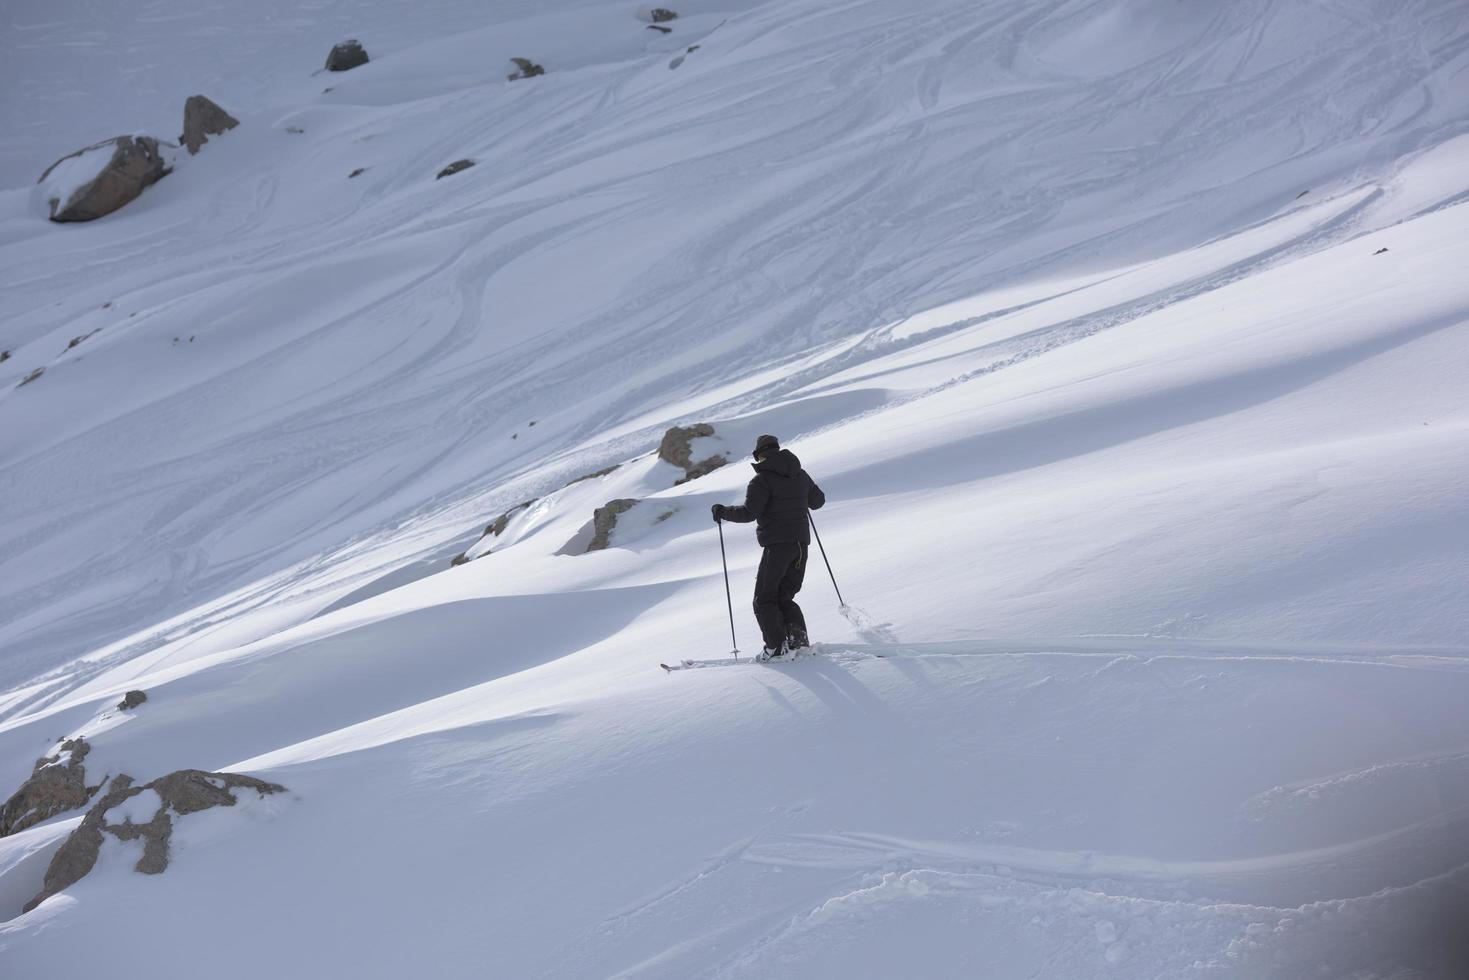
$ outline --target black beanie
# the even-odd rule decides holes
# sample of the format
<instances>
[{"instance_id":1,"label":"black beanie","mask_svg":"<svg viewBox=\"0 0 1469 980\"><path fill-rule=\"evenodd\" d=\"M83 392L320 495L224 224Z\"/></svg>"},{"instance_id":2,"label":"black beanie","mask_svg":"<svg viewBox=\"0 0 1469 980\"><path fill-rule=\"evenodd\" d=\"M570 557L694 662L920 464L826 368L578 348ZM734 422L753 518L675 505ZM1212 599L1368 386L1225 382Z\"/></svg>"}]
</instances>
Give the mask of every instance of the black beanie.
<instances>
[{"instance_id":1,"label":"black beanie","mask_svg":"<svg viewBox=\"0 0 1469 980\"><path fill-rule=\"evenodd\" d=\"M763 452L772 452L780 448L778 439L773 435L760 435L756 440L755 448L752 455L758 459Z\"/></svg>"}]
</instances>

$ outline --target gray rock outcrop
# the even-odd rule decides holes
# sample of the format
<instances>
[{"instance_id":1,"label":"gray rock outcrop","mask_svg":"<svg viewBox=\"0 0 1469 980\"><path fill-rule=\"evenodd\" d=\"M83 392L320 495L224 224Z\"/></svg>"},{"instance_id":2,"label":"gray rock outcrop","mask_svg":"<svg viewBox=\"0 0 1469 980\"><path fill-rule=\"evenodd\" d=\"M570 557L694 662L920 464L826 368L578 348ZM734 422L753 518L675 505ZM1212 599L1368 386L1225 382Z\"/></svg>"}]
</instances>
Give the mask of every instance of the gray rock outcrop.
<instances>
[{"instance_id":1,"label":"gray rock outcrop","mask_svg":"<svg viewBox=\"0 0 1469 980\"><path fill-rule=\"evenodd\" d=\"M605 505L594 510L593 525L593 537L586 549L588 553L606 549L610 543L610 537L616 525L618 516L632 508L639 500L632 498L621 498L610 501Z\"/></svg>"},{"instance_id":2,"label":"gray rock outcrop","mask_svg":"<svg viewBox=\"0 0 1469 980\"><path fill-rule=\"evenodd\" d=\"M31 775L0 809L0 838L17 833L61 813L84 806L99 787L86 786L84 760L92 747L82 738L64 740L55 754L37 760Z\"/></svg>"},{"instance_id":3,"label":"gray rock outcrop","mask_svg":"<svg viewBox=\"0 0 1469 980\"><path fill-rule=\"evenodd\" d=\"M253 790L262 796L285 791L282 786L236 773L213 773L196 770L179 770L141 786L134 786L131 777L122 774L112 780L106 792L54 854L46 871L42 891L23 908L26 912L85 877L95 866L107 833L121 841L143 840L144 850L134 869L145 874L159 874L169 866L169 845L175 818L218 806L235 806L234 789ZM141 824L125 818L122 823L108 823L107 811L152 789L161 801L149 820Z\"/></svg>"},{"instance_id":4,"label":"gray rock outcrop","mask_svg":"<svg viewBox=\"0 0 1469 980\"><path fill-rule=\"evenodd\" d=\"M674 484L681 484L705 475L727 464L728 460L724 455L715 454L697 462L693 461L693 439L713 436L715 431L712 425L705 423L698 423L688 427L674 426L667 430L660 443L657 454L660 459L684 470L686 474Z\"/></svg>"},{"instance_id":5,"label":"gray rock outcrop","mask_svg":"<svg viewBox=\"0 0 1469 980\"><path fill-rule=\"evenodd\" d=\"M106 140L68 155L53 163L42 175L37 183L43 183L60 164L90 151L109 145L113 147L111 159L92 180L76 188L65 201L53 196L49 201L51 220L57 222L76 222L93 220L115 211L136 198L148 187L171 171L159 149L158 141L150 137L128 135Z\"/></svg>"},{"instance_id":6,"label":"gray rock outcrop","mask_svg":"<svg viewBox=\"0 0 1469 980\"><path fill-rule=\"evenodd\" d=\"M122 701L118 703L117 708L121 710L132 710L146 702L147 696L145 692L141 690L131 690L126 692Z\"/></svg>"},{"instance_id":7,"label":"gray rock outcrop","mask_svg":"<svg viewBox=\"0 0 1469 980\"><path fill-rule=\"evenodd\" d=\"M678 15L675 11L665 8L658 7L652 9L649 13L652 20L655 24L663 23L677 19Z\"/></svg>"},{"instance_id":8,"label":"gray rock outcrop","mask_svg":"<svg viewBox=\"0 0 1469 980\"><path fill-rule=\"evenodd\" d=\"M195 154L211 135L218 135L236 127L239 122L216 103L201 95L193 95L187 99L184 108L183 132L179 139L191 155Z\"/></svg>"},{"instance_id":9,"label":"gray rock outcrop","mask_svg":"<svg viewBox=\"0 0 1469 980\"><path fill-rule=\"evenodd\" d=\"M369 62L369 56L360 42L355 39L349 39L334 46L328 56L325 66L326 70L337 72L349 70Z\"/></svg>"}]
</instances>

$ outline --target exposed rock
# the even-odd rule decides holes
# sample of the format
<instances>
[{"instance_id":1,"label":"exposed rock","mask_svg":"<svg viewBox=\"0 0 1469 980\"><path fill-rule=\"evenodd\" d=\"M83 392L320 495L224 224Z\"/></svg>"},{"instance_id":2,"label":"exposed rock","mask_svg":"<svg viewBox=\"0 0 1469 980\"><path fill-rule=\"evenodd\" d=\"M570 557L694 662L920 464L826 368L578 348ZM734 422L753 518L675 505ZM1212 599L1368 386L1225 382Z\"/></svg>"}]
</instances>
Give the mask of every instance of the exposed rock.
<instances>
[{"instance_id":1,"label":"exposed rock","mask_svg":"<svg viewBox=\"0 0 1469 980\"><path fill-rule=\"evenodd\" d=\"M0 351L0 364L10 359L11 353L9 350Z\"/></svg>"},{"instance_id":2,"label":"exposed rock","mask_svg":"<svg viewBox=\"0 0 1469 980\"><path fill-rule=\"evenodd\" d=\"M666 34L671 33L672 29L665 26L654 24L649 24L646 29L654 30Z\"/></svg>"},{"instance_id":3,"label":"exposed rock","mask_svg":"<svg viewBox=\"0 0 1469 980\"><path fill-rule=\"evenodd\" d=\"M680 485L701 477L728 464L728 459L723 455L717 454L711 456L688 468L684 477L675 481L675 486Z\"/></svg>"},{"instance_id":4,"label":"exposed rock","mask_svg":"<svg viewBox=\"0 0 1469 980\"><path fill-rule=\"evenodd\" d=\"M116 707L122 710L131 710L146 702L147 696L145 692L141 690L132 690L125 693L123 700Z\"/></svg>"},{"instance_id":5,"label":"exposed rock","mask_svg":"<svg viewBox=\"0 0 1469 980\"><path fill-rule=\"evenodd\" d=\"M354 178L360 175L365 172L366 168L355 168L349 175L349 179Z\"/></svg>"},{"instance_id":6,"label":"exposed rock","mask_svg":"<svg viewBox=\"0 0 1469 980\"><path fill-rule=\"evenodd\" d=\"M571 486L581 482L602 477L610 474L619 469L621 464L614 464L602 469L582 475L569 481L565 486Z\"/></svg>"},{"instance_id":7,"label":"exposed rock","mask_svg":"<svg viewBox=\"0 0 1469 980\"><path fill-rule=\"evenodd\" d=\"M95 865L107 833L123 841L143 839L144 853L135 865L135 870L147 874L159 874L167 868L174 815L181 816L218 806L234 806L237 800L231 790L240 789L253 790L262 796L285 791L283 786L235 773L212 773L196 770L178 770L142 786L134 786L130 776L120 775L112 780L105 795L90 809L76 830L69 835L54 855L47 869L42 890L23 910L29 912L46 899L81 880ZM150 821L135 824L130 818L118 824L108 823L107 812L128 800L151 790L158 795L160 802Z\"/></svg>"},{"instance_id":8,"label":"exposed rock","mask_svg":"<svg viewBox=\"0 0 1469 980\"><path fill-rule=\"evenodd\" d=\"M305 132L304 128L292 125L285 128L285 133L297 135L304 134Z\"/></svg>"},{"instance_id":9,"label":"exposed rock","mask_svg":"<svg viewBox=\"0 0 1469 980\"><path fill-rule=\"evenodd\" d=\"M668 429L661 441L658 451L659 458L685 471L685 476L675 482L675 486L705 475L727 464L729 459L718 453L696 463L692 460L692 443L694 439L713 436L715 432L713 426L706 423L699 423L687 427L675 426Z\"/></svg>"},{"instance_id":10,"label":"exposed rock","mask_svg":"<svg viewBox=\"0 0 1469 980\"><path fill-rule=\"evenodd\" d=\"M62 158L47 168L38 181L42 184L67 161L76 160L92 151L99 151L108 146L112 148L111 157L101 169L74 187L55 188L48 200L51 220L57 222L76 222L93 220L115 211L139 196L145 188L156 182L171 171L159 149L158 141L150 137L127 135L103 141Z\"/></svg>"},{"instance_id":11,"label":"exposed rock","mask_svg":"<svg viewBox=\"0 0 1469 980\"><path fill-rule=\"evenodd\" d=\"M525 58L515 57L510 59L517 66L518 71L507 76L508 80L518 80L543 75L545 71L544 67Z\"/></svg>"},{"instance_id":12,"label":"exposed rock","mask_svg":"<svg viewBox=\"0 0 1469 980\"><path fill-rule=\"evenodd\" d=\"M98 327L85 334L72 338L67 345L67 350L74 349L83 342L99 332L102 328Z\"/></svg>"},{"instance_id":13,"label":"exposed rock","mask_svg":"<svg viewBox=\"0 0 1469 980\"><path fill-rule=\"evenodd\" d=\"M593 537L586 550L589 552L606 549L610 543L610 536L616 525L618 516L640 502L636 499L628 498L619 498L611 501L605 505L594 510L593 523Z\"/></svg>"},{"instance_id":14,"label":"exposed rock","mask_svg":"<svg viewBox=\"0 0 1469 980\"><path fill-rule=\"evenodd\" d=\"M451 561L451 567L456 567L466 563L471 560L466 551L454 557Z\"/></svg>"},{"instance_id":15,"label":"exposed rock","mask_svg":"<svg viewBox=\"0 0 1469 980\"><path fill-rule=\"evenodd\" d=\"M346 71L369 62L369 56L359 41L355 39L349 39L334 46L328 56L325 67L328 71Z\"/></svg>"},{"instance_id":16,"label":"exposed rock","mask_svg":"<svg viewBox=\"0 0 1469 980\"><path fill-rule=\"evenodd\" d=\"M98 787L87 788L83 760L92 748L82 737L63 741L56 753L37 760L31 775L0 809L0 837L11 835L59 814L85 805Z\"/></svg>"},{"instance_id":17,"label":"exposed rock","mask_svg":"<svg viewBox=\"0 0 1469 980\"><path fill-rule=\"evenodd\" d=\"M1387 252L1390 250L1386 247L1382 247L1372 254L1379 255Z\"/></svg>"},{"instance_id":18,"label":"exposed rock","mask_svg":"<svg viewBox=\"0 0 1469 980\"><path fill-rule=\"evenodd\" d=\"M17 384L17 388L22 387L36 380L45 373L45 367L37 367L23 377L21 381Z\"/></svg>"},{"instance_id":19,"label":"exposed rock","mask_svg":"<svg viewBox=\"0 0 1469 980\"><path fill-rule=\"evenodd\" d=\"M444 168L436 175L436 179L440 179L460 172L476 165L476 162L470 159L461 159L450 164Z\"/></svg>"},{"instance_id":20,"label":"exposed rock","mask_svg":"<svg viewBox=\"0 0 1469 980\"><path fill-rule=\"evenodd\" d=\"M678 14L668 8L653 8L650 12L650 16L655 24L670 21L678 18Z\"/></svg>"},{"instance_id":21,"label":"exposed rock","mask_svg":"<svg viewBox=\"0 0 1469 980\"><path fill-rule=\"evenodd\" d=\"M239 122L217 104L202 95L192 95L185 102L183 132L179 139L191 155L196 154L201 146L208 141L209 135L218 135L236 127Z\"/></svg>"}]
</instances>

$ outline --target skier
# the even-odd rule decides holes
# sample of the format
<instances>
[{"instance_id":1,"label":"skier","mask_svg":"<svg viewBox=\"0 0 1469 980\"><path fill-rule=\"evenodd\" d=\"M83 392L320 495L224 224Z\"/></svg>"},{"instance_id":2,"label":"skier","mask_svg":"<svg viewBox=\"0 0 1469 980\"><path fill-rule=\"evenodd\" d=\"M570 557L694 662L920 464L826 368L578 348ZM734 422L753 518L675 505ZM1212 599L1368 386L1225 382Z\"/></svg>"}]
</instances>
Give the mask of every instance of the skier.
<instances>
[{"instance_id":1,"label":"skier","mask_svg":"<svg viewBox=\"0 0 1469 980\"><path fill-rule=\"evenodd\" d=\"M777 659L809 645L803 613L793 598L802 588L810 539L808 509L820 509L825 503L824 493L802 468L799 460L791 451L781 448L775 435L760 435L753 450L755 476L749 481L743 506L712 505L714 522L757 523L757 541L764 547L754 590L754 611L762 633L764 647L757 660Z\"/></svg>"}]
</instances>

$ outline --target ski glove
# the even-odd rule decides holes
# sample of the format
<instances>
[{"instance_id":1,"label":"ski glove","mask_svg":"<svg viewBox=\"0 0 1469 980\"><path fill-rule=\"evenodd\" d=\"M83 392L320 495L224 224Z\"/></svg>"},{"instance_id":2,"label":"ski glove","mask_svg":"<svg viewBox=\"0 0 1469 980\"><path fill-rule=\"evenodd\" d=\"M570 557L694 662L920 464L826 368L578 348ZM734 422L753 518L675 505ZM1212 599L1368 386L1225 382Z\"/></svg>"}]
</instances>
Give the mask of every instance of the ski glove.
<instances>
[{"instance_id":1,"label":"ski glove","mask_svg":"<svg viewBox=\"0 0 1469 980\"><path fill-rule=\"evenodd\" d=\"M713 519L717 524L723 521L725 507L721 504L714 504L711 508Z\"/></svg>"}]
</instances>

